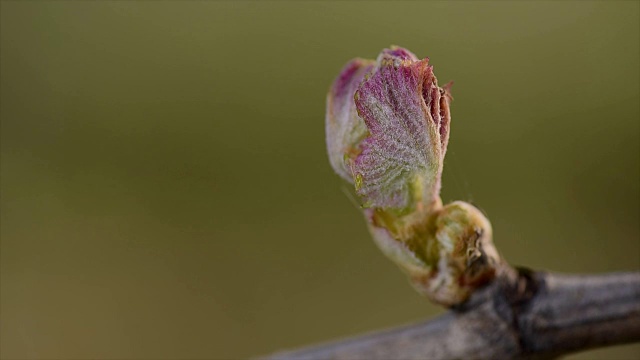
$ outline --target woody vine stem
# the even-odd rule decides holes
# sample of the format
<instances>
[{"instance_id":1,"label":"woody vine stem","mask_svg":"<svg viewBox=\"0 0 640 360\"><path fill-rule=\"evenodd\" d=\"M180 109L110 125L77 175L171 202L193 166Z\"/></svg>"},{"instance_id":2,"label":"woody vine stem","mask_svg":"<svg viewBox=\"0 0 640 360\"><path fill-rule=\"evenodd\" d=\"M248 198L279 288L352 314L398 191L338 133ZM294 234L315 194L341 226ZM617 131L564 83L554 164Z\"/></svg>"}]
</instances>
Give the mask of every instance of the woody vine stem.
<instances>
[{"instance_id":1,"label":"woody vine stem","mask_svg":"<svg viewBox=\"0 0 640 360\"><path fill-rule=\"evenodd\" d=\"M564 354L610 345L622 344L640 341L640 273L620 273L590 276L584 275L563 275L539 272L533 273L521 270L515 278L498 278L489 285L477 291L463 307L450 311L437 319L345 340L272 355L270 359L505 359L552 359Z\"/></svg>"},{"instance_id":2,"label":"woody vine stem","mask_svg":"<svg viewBox=\"0 0 640 360\"><path fill-rule=\"evenodd\" d=\"M352 185L361 202L364 218L375 242L385 255L405 273L416 290L431 301L450 308L451 312L435 321L318 347L274 355L273 358L301 359L352 358L374 359L549 358L573 351L594 347L640 340L640 273L615 274L596 276L567 276L512 268L501 256L493 244L491 223L480 210L468 203L459 201L444 205L440 198L441 176L450 133L451 83L440 87L428 59L419 60L412 52L399 47L382 50L377 60L354 59L347 64L334 82L327 97L326 131L329 160L336 173Z\"/></svg>"}]
</instances>

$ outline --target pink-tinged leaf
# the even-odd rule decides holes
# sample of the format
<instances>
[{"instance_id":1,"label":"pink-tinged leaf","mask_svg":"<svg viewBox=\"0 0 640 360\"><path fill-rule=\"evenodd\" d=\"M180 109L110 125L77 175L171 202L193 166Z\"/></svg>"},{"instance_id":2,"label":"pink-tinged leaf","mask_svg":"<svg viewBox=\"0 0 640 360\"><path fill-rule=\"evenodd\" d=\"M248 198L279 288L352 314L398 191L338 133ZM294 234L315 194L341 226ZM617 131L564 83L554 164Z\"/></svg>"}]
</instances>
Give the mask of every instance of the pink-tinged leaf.
<instances>
[{"instance_id":1,"label":"pink-tinged leaf","mask_svg":"<svg viewBox=\"0 0 640 360\"><path fill-rule=\"evenodd\" d=\"M367 136L368 131L363 121L357 115L353 98L355 92L367 73L374 68L375 62L371 60L354 59L345 66L334 82L327 96L326 123L326 137L329 159L334 171L352 184L354 180L351 173L345 163L345 159L355 158L359 152L359 144L363 138Z\"/></svg>"},{"instance_id":2,"label":"pink-tinged leaf","mask_svg":"<svg viewBox=\"0 0 640 360\"><path fill-rule=\"evenodd\" d=\"M476 288L484 285L494 277L501 258L493 246L491 226L480 210L461 201L443 206L439 196L442 167L449 137L450 121L451 82L440 89L427 59L421 60L404 48L393 47L382 51L376 62L358 59L348 63L335 81L328 95L326 125L328 151L331 163L336 172L355 185L356 191L364 202L364 214L371 232L379 248L406 273L417 290L437 303L450 306L464 302Z\"/></svg>"},{"instance_id":3,"label":"pink-tinged leaf","mask_svg":"<svg viewBox=\"0 0 640 360\"><path fill-rule=\"evenodd\" d=\"M407 50L400 48L393 48L380 53L375 73L361 84L355 94L356 111L364 121L370 135L360 143L361 152L350 166L355 180L357 193L364 199L366 206L387 209L409 210L419 207L428 209L438 201L443 159L448 139L450 117L449 112L449 90L439 88L432 67L428 65L428 59L419 60Z\"/></svg>"}]
</instances>

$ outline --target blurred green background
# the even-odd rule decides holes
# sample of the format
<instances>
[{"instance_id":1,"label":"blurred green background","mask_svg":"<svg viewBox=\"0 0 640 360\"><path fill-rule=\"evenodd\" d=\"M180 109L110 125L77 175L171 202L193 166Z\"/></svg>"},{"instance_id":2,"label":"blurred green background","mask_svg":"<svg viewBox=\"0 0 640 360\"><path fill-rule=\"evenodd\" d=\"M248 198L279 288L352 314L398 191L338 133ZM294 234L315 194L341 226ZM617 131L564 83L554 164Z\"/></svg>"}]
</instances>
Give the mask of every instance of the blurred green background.
<instances>
[{"instance_id":1,"label":"blurred green background","mask_svg":"<svg viewBox=\"0 0 640 360\"><path fill-rule=\"evenodd\" d=\"M416 294L396 267L382 256L371 240L359 211L347 197L348 187L331 171L324 149L325 92L345 62L356 56L375 58L381 49L397 43L424 57L429 56L441 83L455 79L452 134L445 165L443 201L470 200L489 214L500 251L511 263L561 272L587 273L640 270L640 73L640 6L638 2L419 2L375 3L354 2L1 1L1 358L145 358L242 358L421 320L444 312ZM574 355L573 359L634 358L640 354L640 345L628 345Z\"/></svg>"}]
</instances>

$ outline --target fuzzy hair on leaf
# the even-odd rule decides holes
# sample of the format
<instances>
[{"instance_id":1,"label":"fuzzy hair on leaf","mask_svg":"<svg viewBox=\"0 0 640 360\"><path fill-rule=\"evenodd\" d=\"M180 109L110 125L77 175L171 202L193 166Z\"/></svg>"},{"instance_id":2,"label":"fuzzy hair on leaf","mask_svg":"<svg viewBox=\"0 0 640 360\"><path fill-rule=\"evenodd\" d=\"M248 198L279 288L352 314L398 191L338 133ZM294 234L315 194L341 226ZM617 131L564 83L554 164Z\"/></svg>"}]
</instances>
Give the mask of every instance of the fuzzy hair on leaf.
<instances>
[{"instance_id":1,"label":"fuzzy hair on leaf","mask_svg":"<svg viewBox=\"0 0 640 360\"><path fill-rule=\"evenodd\" d=\"M444 156L448 140L450 116L449 110L450 94L448 88L439 88L428 59L418 60L410 51L400 48L385 49L379 56L374 72L359 85L354 97L357 114L363 119L369 134L360 144L361 151L350 164L350 169L356 185L356 191L365 202L365 206L385 209L414 210L417 206L429 209L439 198L440 180Z\"/></svg>"}]
</instances>

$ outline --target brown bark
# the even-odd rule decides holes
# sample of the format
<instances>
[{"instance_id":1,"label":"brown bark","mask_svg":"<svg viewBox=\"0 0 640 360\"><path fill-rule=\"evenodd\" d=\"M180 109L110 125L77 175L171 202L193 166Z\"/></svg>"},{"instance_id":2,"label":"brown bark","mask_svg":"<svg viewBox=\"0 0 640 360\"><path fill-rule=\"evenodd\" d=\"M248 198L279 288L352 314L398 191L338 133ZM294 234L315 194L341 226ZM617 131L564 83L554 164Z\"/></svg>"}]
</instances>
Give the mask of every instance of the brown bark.
<instances>
[{"instance_id":1,"label":"brown bark","mask_svg":"<svg viewBox=\"0 0 640 360\"><path fill-rule=\"evenodd\" d=\"M640 341L640 273L617 273L601 275L566 275L529 271L524 269L514 270L506 266L491 284L476 292L466 304L434 320L317 346L269 355L267 359L509 359L546 359L573 352L599 347Z\"/></svg>"}]
</instances>

